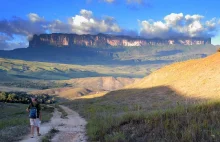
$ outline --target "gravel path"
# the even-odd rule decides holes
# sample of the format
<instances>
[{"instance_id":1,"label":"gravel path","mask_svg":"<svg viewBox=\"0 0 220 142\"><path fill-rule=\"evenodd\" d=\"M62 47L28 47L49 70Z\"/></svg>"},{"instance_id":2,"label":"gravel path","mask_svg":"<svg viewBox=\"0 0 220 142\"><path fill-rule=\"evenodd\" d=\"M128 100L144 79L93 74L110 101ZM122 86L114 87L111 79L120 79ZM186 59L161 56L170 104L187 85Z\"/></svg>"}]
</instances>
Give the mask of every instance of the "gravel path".
<instances>
[{"instance_id":1,"label":"gravel path","mask_svg":"<svg viewBox=\"0 0 220 142\"><path fill-rule=\"evenodd\" d=\"M35 135L35 137L34 138L30 138L30 135L28 135L20 142L39 142L43 136L49 132L52 128L59 130L59 132L55 135L51 141L54 142L86 142L87 140L86 134L85 131L85 126L87 122L82 118L80 117L78 113L72 110L65 106L60 105L67 113L68 115L66 119L62 119L60 116L61 116L61 112L58 112L56 108L50 122L43 124L42 125L40 128L40 133L43 135L39 137Z\"/></svg>"}]
</instances>

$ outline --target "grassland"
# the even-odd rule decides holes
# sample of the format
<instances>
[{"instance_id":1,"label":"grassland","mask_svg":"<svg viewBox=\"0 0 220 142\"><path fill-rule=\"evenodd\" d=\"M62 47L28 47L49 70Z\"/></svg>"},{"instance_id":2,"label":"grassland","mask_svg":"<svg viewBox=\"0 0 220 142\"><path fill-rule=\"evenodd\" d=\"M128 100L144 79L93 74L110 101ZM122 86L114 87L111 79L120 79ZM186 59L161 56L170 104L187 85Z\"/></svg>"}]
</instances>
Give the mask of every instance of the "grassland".
<instances>
[{"instance_id":1,"label":"grassland","mask_svg":"<svg viewBox=\"0 0 220 142\"><path fill-rule=\"evenodd\" d=\"M97 63L91 59L91 61L87 63L79 62L77 65L77 62L72 62L75 64L61 64L64 62L55 60L58 58L53 59L51 55L46 55L51 57L51 60L46 61L42 62L32 61L34 60L29 61L9 59L0 58L0 76L2 81L13 80L16 78L21 79L41 80L39 79L48 80L63 80L73 78L94 77L103 76L126 77L133 77L140 78L145 76L155 70L165 65L175 62L204 57L208 55L212 54L216 51L217 47L210 45L202 45L198 46L168 46L148 47L126 48L121 51L111 53L113 57L107 57L114 62L112 63L107 61L102 58L98 59L101 63ZM61 56L60 59L64 58L68 58L65 53L66 56ZM76 57L83 61L84 57ZM73 55L69 58L75 58ZM43 55L40 59L44 58ZM56 61L59 63L54 63ZM48 63L52 61L53 63Z\"/></svg>"},{"instance_id":2,"label":"grassland","mask_svg":"<svg viewBox=\"0 0 220 142\"><path fill-rule=\"evenodd\" d=\"M154 113L150 115L139 114L133 115L127 115L120 119L117 125L114 125L107 129L104 139L106 141L124 141L129 142L136 141L141 142L152 141L156 142L167 141L172 142L181 141L179 142L194 141L196 142L201 141L220 141L220 132L219 134L220 126L220 119L219 117L220 113L219 108L220 110L220 101L214 102L186 107L188 108L181 107L163 112L158 113Z\"/></svg>"},{"instance_id":3,"label":"grassland","mask_svg":"<svg viewBox=\"0 0 220 142\"><path fill-rule=\"evenodd\" d=\"M113 91L106 94L104 96L100 95L96 98L85 99L83 98L66 104L77 111L88 120L87 133L91 141L138 141L142 142L149 141L179 141L183 142L188 141L220 141L220 135L219 131L220 127L219 110L220 106L219 87L220 76L219 71L220 54L219 52L208 57L201 59L185 61L186 62L172 64L156 71L138 82L135 83L126 87L122 90Z\"/></svg>"},{"instance_id":4,"label":"grassland","mask_svg":"<svg viewBox=\"0 0 220 142\"><path fill-rule=\"evenodd\" d=\"M179 139L182 141L219 141L219 136L218 131L219 119L215 119L219 113L218 110L219 106L219 102L201 105L196 103L207 101L198 99L187 97L166 86L161 86L147 89L144 85L152 86L151 80L147 82L142 82L143 87L138 89L137 88L115 91L105 94L98 94L99 98L93 98L93 96L79 100L75 100L64 104L77 111L88 120L87 133L91 141L145 141L149 140L154 141L175 141ZM19 60L0 59L0 65L1 75L4 80L18 81L14 84L18 84L20 79L30 79L31 83L33 78L36 80L41 79L50 80L67 79L76 77L101 76L115 76L142 77L154 70L153 66L156 68L162 65L161 63L151 66L147 65L129 66L125 65L121 66L84 65L74 65L39 62L30 62ZM23 135L23 130L28 132L28 126L24 126L26 120L26 113L20 114L21 111L12 110L22 116L22 120L17 120L23 125L13 126L16 119L11 120L11 124L9 119L0 118L8 125L2 124L2 128L0 131L0 135L6 142L9 138L9 135L15 131L20 133L15 133L15 137ZM177 51L168 57L164 55L169 54L165 48L163 52L155 49L152 51L156 57L159 53L157 60L161 59L169 61L174 59L183 60L191 58L199 58L203 55L196 51L197 55L193 54L187 55ZM138 58L141 56L133 56L136 51L132 48L126 55L122 55L123 53L116 55L120 60L133 60L136 62L140 62L150 60L154 61L154 59L147 55L147 51L139 52L142 54L146 54L142 59ZM56 85L58 84L51 84L42 85L42 87ZM32 84L25 80L23 85ZM166 72L162 72L160 76L164 76ZM193 50L186 48L187 52ZM172 76L176 73L170 72L171 76ZM195 76L189 76L190 80ZM184 73L185 68L181 69ZM8 106L3 109L6 111ZM70 84L61 84L67 86ZM19 107L14 107L14 109L18 109ZM169 110L175 107L175 110ZM37 82L35 86L39 86ZM22 110L25 108L20 108ZM17 114L12 115L17 116Z\"/></svg>"},{"instance_id":5,"label":"grassland","mask_svg":"<svg viewBox=\"0 0 220 142\"><path fill-rule=\"evenodd\" d=\"M55 80L61 80L73 78L90 77L104 76L127 77L142 77L146 75L146 73L150 71L150 69L146 71L146 66L131 66L127 65L123 66L103 65L80 65L60 64L56 63L36 62L32 62L20 60L6 59L0 58L0 76L4 76L4 80L8 79L19 78L34 79ZM155 64L155 68L157 67Z\"/></svg>"},{"instance_id":6,"label":"grassland","mask_svg":"<svg viewBox=\"0 0 220 142\"><path fill-rule=\"evenodd\" d=\"M132 60L138 62L147 62L148 61L160 63L159 62L171 61L178 62L190 59L200 58L211 54L215 52L217 49L218 48L212 45L194 45L190 46L176 45L175 46L171 45L169 46L157 46L147 47L127 48L125 51L121 52L114 53L114 59L123 61Z\"/></svg>"},{"instance_id":7,"label":"grassland","mask_svg":"<svg viewBox=\"0 0 220 142\"><path fill-rule=\"evenodd\" d=\"M43 142L51 142L51 140L54 136L55 134L59 132L60 131L54 128L53 128L40 140Z\"/></svg>"},{"instance_id":8,"label":"grassland","mask_svg":"<svg viewBox=\"0 0 220 142\"><path fill-rule=\"evenodd\" d=\"M82 116L86 118L88 122L87 127L87 131L90 141L105 141L112 142L127 141L131 142L136 141L140 142L153 141L201 141L220 141L220 135L219 131L220 127L220 118L218 117L220 114L220 101L211 102L207 103L207 100L196 100L182 97L171 90L165 90L168 88L153 88L155 89L141 90L124 90L108 93L104 96L96 98L75 100L70 103L64 103L73 109L78 111ZM154 93L159 90L165 93Z\"/></svg>"},{"instance_id":9,"label":"grassland","mask_svg":"<svg viewBox=\"0 0 220 142\"><path fill-rule=\"evenodd\" d=\"M101 97L100 96L96 98L88 99L82 98L84 99L75 100L70 103L64 104L67 105L71 108L78 111L83 117L87 118L88 122L87 129L87 133L91 141L103 141L109 132L112 127L119 125L123 117L129 114L135 114L134 116L141 114L147 114L151 113L155 111L163 111L179 105L186 106L193 103L198 100L187 100L186 104L186 98L182 97L170 88L166 87L154 87L156 88L144 89L132 89L113 91Z\"/></svg>"},{"instance_id":10,"label":"grassland","mask_svg":"<svg viewBox=\"0 0 220 142\"><path fill-rule=\"evenodd\" d=\"M1 141L8 142L19 140L20 138L28 133L29 133L29 121L28 114L26 111L27 105L22 104L8 103L0 103L0 107L1 111L0 116L0 135ZM52 116L53 108L49 107L45 106L47 105L42 105L42 123L48 122Z\"/></svg>"}]
</instances>

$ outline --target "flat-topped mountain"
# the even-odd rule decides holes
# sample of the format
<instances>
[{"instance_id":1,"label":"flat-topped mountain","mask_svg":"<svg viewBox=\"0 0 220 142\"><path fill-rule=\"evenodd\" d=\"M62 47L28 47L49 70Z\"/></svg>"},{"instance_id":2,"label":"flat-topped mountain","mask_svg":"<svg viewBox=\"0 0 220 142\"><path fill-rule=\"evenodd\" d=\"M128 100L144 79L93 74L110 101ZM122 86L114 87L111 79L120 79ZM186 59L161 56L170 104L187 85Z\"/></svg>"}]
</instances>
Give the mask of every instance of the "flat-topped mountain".
<instances>
[{"instance_id":1,"label":"flat-topped mountain","mask_svg":"<svg viewBox=\"0 0 220 142\"><path fill-rule=\"evenodd\" d=\"M51 34L46 34L34 35L32 39L29 42L29 47L53 46L57 47L74 46L98 47L128 47L143 46L147 46L178 45L198 45L211 44L211 38L207 38L197 37L193 38L189 37L181 38L159 39L161 38L148 39L140 37L119 36L115 35L100 34L94 35L83 35L71 34L57 33L53 33Z\"/></svg>"}]
</instances>

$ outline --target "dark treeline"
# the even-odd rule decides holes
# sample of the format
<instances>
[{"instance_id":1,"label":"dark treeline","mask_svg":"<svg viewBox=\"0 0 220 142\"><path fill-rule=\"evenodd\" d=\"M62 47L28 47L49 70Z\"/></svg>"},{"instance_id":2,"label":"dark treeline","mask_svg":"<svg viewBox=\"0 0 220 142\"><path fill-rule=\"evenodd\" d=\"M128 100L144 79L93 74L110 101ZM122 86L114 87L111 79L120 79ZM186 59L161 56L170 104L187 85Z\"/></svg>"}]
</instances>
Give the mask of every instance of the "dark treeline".
<instances>
[{"instance_id":1,"label":"dark treeline","mask_svg":"<svg viewBox=\"0 0 220 142\"><path fill-rule=\"evenodd\" d=\"M31 97L36 97L39 103L46 104L56 103L55 102L55 98L52 96L50 96L46 94L38 95L31 95L24 92L0 92L0 102L16 103L20 103L27 104L31 102Z\"/></svg>"},{"instance_id":2,"label":"dark treeline","mask_svg":"<svg viewBox=\"0 0 220 142\"><path fill-rule=\"evenodd\" d=\"M49 82L34 81L20 80L19 81L7 82L0 82L0 85L5 86L19 87L22 88L33 88L43 90L43 89L56 88L68 87L72 85L65 83ZM15 75L12 77L24 78L26 77L24 75L23 77L20 75ZM29 77L27 76L26 76L27 79Z\"/></svg>"}]
</instances>

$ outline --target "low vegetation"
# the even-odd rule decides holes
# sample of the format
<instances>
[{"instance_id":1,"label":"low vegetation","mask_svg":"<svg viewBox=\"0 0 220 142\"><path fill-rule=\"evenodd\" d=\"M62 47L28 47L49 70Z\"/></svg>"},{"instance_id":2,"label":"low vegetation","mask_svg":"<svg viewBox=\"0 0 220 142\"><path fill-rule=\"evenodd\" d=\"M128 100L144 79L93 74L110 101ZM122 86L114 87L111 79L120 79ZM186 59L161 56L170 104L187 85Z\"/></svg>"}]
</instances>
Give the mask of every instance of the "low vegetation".
<instances>
[{"instance_id":1,"label":"low vegetation","mask_svg":"<svg viewBox=\"0 0 220 142\"><path fill-rule=\"evenodd\" d=\"M103 96L96 98L85 99L75 100L70 103L64 103L71 108L78 111L82 116L86 118L88 122L87 129L87 133L91 141L99 141L103 140L108 131L112 126L116 126L120 124L120 118L126 114L135 113L149 113L156 110L162 110L170 108L175 106L178 104L183 104L185 99L175 94L175 92L166 87L155 87L157 88L145 89L137 89L123 90L113 91ZM154 92L163 92L165 94L158 94Z\"/></svg>"},{"instance_id":2,"label":"low vegetation","mask_svg":"<svg viewBox=\"0 0 220 142\"><path fill-rule=\"evenodd\" d=\"M146 75L146 71L148 72L151 70L149 69L146 70L146 65L135 66L131 65L107 65L109 64L103 65L83 65L61 64L54 63L40 62L34 62L19 60L8 59L0 58L0 77L5 77L4 82L8 83L9 82L5 80L10 80L19 82L20 79L37 80L64 80L73 78L94 77L104 76L125 77L142 77ZM152 64L151 68L156 68L157 66ZM38 87L32 83L30 87ZM53 86L57 85L60 86L63 84L54 84ZM39 87L43 87L45 86L41 86ZM25 82L22 83L25 84ZM63 86L65 85L64 83Z\"/></svg>"},{"instance_id":3,"label":"low vegetation","mask_svg":"<svg viewBox=\"0 0 220 142\"><path fill-rule=\"evenodd\" d=\"M220 124L219 113L220 106L220 102L215 102L203 104L196 104L205 100L187 99L183 94L179 94L170 88L166 87L158 87L147 89L143 85L142 89L132 89L113 91L109 93L99 94L99 98L91 98L75 100L64 104L77 111L88 120L87 133L91 141L153 141L220 141ZM29 62L18 60L14 60L0 59L0 77L5 75L5 80L12 77L18 79L24 78L27 79L68 79L74 77L81 77L110 75L117 76L142 77L154 70L152 67L146 68L147 65L133 66L120 66L84 65L86 66L36 62ZM0 136L3 141L14 141L21 136L29 132L28 126L29 122L25 110L27 105L16 103L27 103L30 96L26 94L8 93L0 92L0 98L2 102L12 102L10 103L0 103L1 110L0 117ZM207 55L196 51L192 54L185 54L181 51L169 52L165 49L160 51L156 49L153 50L155 58L147 55L140 59L139 56L132 56L136 54L144 55L147 51L140 52L134 49L129 49L123 53L113 54L115 59L125 60L133 60L142 63L149 61L150 64L158 64L160 67L162 63L159 59L170 62L194 58L199 58ZM49 121L53 108L43 105L43 122ZM54 101L43 100L44 96L37 99L44 103L53 103ZM186 52L190 53L193 48L183 48ZM64 119L66 116L65 111L60 110ZM53 136L49 136L45 140L50 140ZM167 72L164 72L160 75L163 76ZM141 82L145 85L150 83ZM61 84L67 86L70 84ZM172 54L167 56L167 54Z\"/></svg>"},{"instance_id":4,"label":"low vegetation","mask_svg":"<svg viewBox=\"0 0 220 142\"><path fill-rule=\"evenodd\" d=\"M21 103L25 104L30 103L31 99L32 96L33 98L33 96L37 98L38 102L44 104L51 104L56 102L55 98L46 94L40 95L34 95L36 96L27 94L24 92L0 92L0 102L15 103Z\"/></svg>"},{"instance_id":5,"label":"low vegetation","mask_svg":"<svg viewBox=\"0 0 220 142\"><path fill-rule=\"evenodd\" d=\"M4 81L0 81L0 86L7 86L14 87L25 88L40 89L40 90L52 88L56 88L67 87L71 86L70 84L63 82L65 83L56 82L58 81L52 81L38 80L34 80L18 79L20 80ZM0 72L0 76L1 78L1 74Z\"/></svg>"},{"instance_id":6,"label":"low vegetation","mask_svg":"<svg viewBox=\"0 0 220 142\"><path fill-rule=\"evenodd\" d=\"M87 129L87 133L91 141L105 141L109 142L116 141L122 141L131 142L136 141L140 142L151 141L183 141L220 141L220 132L219 134L220 126L220 101L191 105L189 104L185 106L177 104L174 109L161 109L150 111L143 110L143 106L137 104L136 106L123 105L119 105L111 104L112 102L107 103L99 102L101 100L97 99L92 101L90 100L80 100L73 102L71 106L76 109L86 118L88 122ZM82 103L85 101L87 103Z\"/></svg>"},{"instance_id":7,"label":"low vegetation","mask_svg":"<svg viewBox=\"0 0 220 142\"><path fill-rule=\"evenodd\" d=\"M143 47L139 47L133 48L135 47L127 48L125 51L121 52L114 53L114 59L126 61L128 60L132 60L137 63L145 62L146 63L152 62L156 63L167 62L177 62L186 60L190 59L194 59L203 57L204 55L206 56L215 53L216 49L216 47L212 45L196 45L188 46L178 45L172 46L174 45L171 45L167 46L157 46L159 47L153 46Z\"/></svg>"},{"instance_id":8,"label":"low vegetation","mask_svg":"<svg viewBox=\"0 0 220 142\"><path fill-rule=\"evenodd\" d=\"M30 132L29 122L28 113L27 114L26 109L28 106L27 104L9 103L1 103L0 101L0 111L1 109L0 118L0 135L1 141L7 142L16 141L20 140L22 137ZM52 111L53 113L54 109L53 107L49 107L46 105L42 105L42 123L48 122L52 116Z\"/></svg>"},{"instance_id":9,"label":"low vegetation","mask_svg":"<svg viewBox=\"0 0 220 142\"><path fill-rule=\"evenodd\" d=\"M103 137L104 140L109 141L115 140L118 141L126 141L130 142L135 141L143 142L148 141L168 141L170 142L175 141L179 141L183 142L188 141L220 141L220 135L219 131L220 127L220 119L219 117L220 113L219 108L220 110L220 102L211 102L213 103L208 103L200 105L196 105L189 107L185 108L181 107L173 110L168 110L164 112L151 114L152 115L130 115L124 116L118 124L108 129Z\"/></svg>"},{"instance_id":10,"label":"low vegetation","mask_svg":"<svg viewBox=\"0 0 220 142\"><path fill-rule=\"evenodd\" d=\"M59 105L55 105L55 107L59 110L57 111L61 112L61 118L66 119L67 119L68 114L66 113L68 112L64 111L64 109Z\"/></svg>"},{"instance_id":11,"label":"low vegetation","mask_svg":"<svg viewBox=\"0 0 220 142\"><path fill-rule=\"evenodd\" d=\"M148 141L148 139L152 141L160 141L168 139L167 141L176 141L176 135L182 141L196 141L193 139L199 139L196 137L201 137L200 141L207 140L207 137L210 132L209 130L217 131L218 127L211 127L217 125L220 121L220 119L214 119L218 114L218 108L220 108L220 103L200 104L206 102L208 100L188 98L174 91L168 87L157 87L145 89L132 89L112 91L101 97L96 98L75 100L70 103L64 103L71 108L78 111L82 116L86 118L88 122L87 127L87 131L90 141ZM180 132L184 135L179 136ZM202 129L208 130L203 132Z\"/></svg>"},{"instance_id":12,"label":"low vegetation","mask_svg":"<svg viewBox=\"0 0 220 142\"><path fill-rule=\"evenodd\" d=\"M55 134L59 132L60 131L54 128L53 128L40 140L43 142L51 142L51 140L55 135Z\"/></svg>"},{"instance_id":13,"label":"low vegetation","mask_svg":"<svg viewBox=\"0 0 220 142\"><path fill-rule=\"evenodd\" d=\"M0 77L4 81L12 80L15 81L22 79L37 80L43 79L44 80L64 80L73 78L94 77L104 76L125 77L139 78L143 77L152 72L152 71L170 63L182 61L190 59L201 58L211 54L215 53L217 48L212 45L203 45L185 46L181 46L175 45L177 46L139 47L127 48L123 48L123 50L113 51L104 51L107 53L111 54L108 60L104 60L101 56L97 61L92 59L97 57L95 56L90 58L88 64L85 60L89 57L76 57L76 60L72 54L68 58L66 53L57 60L57 58L53 59L54 56L47 60L44 60L44 62L35 62L20 60L8 59L0 58ZM70 64L61 64L64 59L70 62ZM33 83L27 86L34 87L38 86ZM53 86L65 86L65 84L56 84ZM38 60L41 61L43 54ZM43 85L38 87L45 88ZM70 60L74 60L71 64ZM25 82L20 86L24 86ZM48 57L50 55L43 55ZM36 61L36 57L34 60Z\"/></svg>"}]
</instances>

